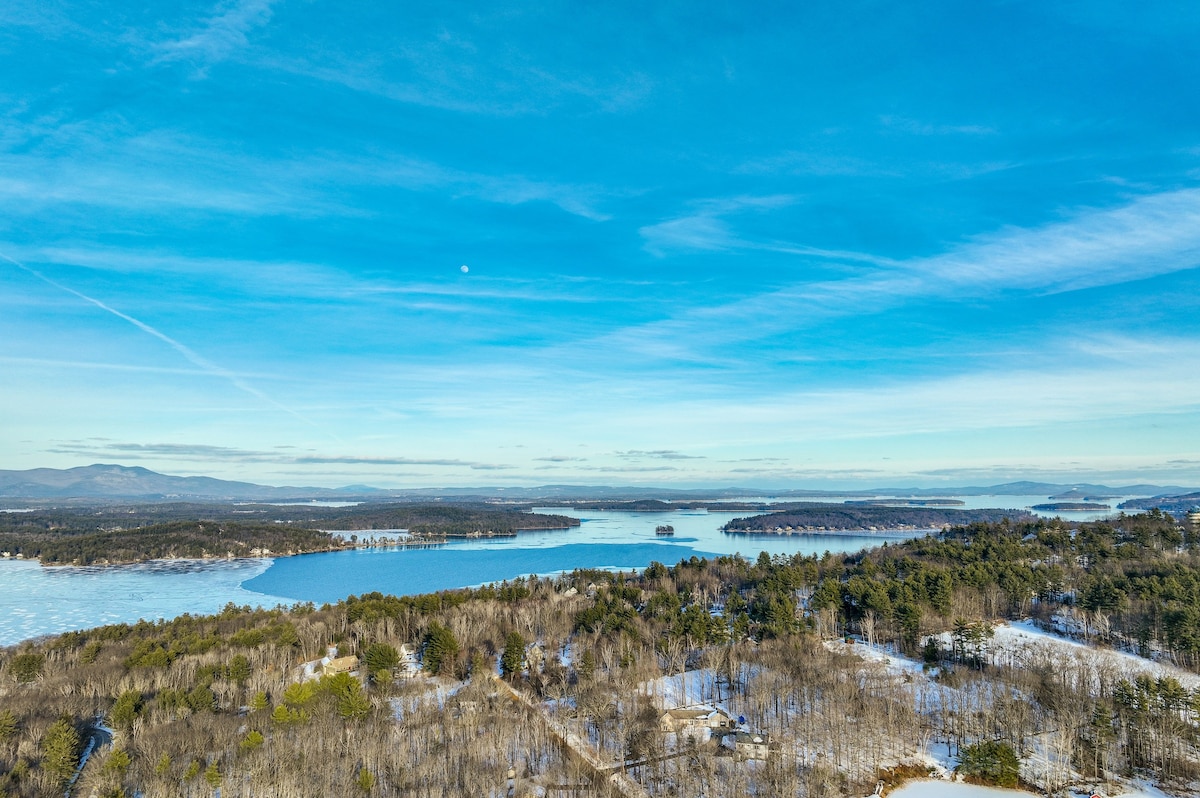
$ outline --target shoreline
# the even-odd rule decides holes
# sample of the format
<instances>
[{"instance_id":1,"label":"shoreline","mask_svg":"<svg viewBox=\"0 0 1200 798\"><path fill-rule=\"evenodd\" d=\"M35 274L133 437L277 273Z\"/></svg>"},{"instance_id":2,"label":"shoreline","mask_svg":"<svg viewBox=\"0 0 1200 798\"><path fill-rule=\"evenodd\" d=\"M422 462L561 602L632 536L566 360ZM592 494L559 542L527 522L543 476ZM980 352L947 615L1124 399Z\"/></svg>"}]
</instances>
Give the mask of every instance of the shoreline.
<instances>
[{"instance_id":1,"label":"shoreline","mask_svg":"<svg viewBox=\"0 0 1200 798\"><path fill-rule=\"evenodd\" d=\"M928 533L935 533L943 531L948 527L924 527L903 525L894 527L854 527L840 528L818 527L777 527L766 529L742 528L721 528L722 533L727 534L761 535L778 536L802 535L841 534L894 534L923 532Z\"/></svg>"},{"instance_id":2,"label":"shoreline","mask_svg":"<svg viewBox=\"0 0 1200 798\"><path fill-rule=\"evenodd\" d=\"M490 538L515 538L522 532L570 531L574 526L517 528L512 532L502 532L447 534L437 537L424 537L409 535L405 537L387 538L369 537L353 541L343 536L343 532L353 534L383 530L319 530L330 536L331 540L342 544L308 550L275 551L268 549L253 549L245 554L206 554L199 556L148 556L136 559L100 559L86 563L75 561L43 561L41 557L29 557L19 554L3 553L0 560L35 562L45 568L72 567L111 567L140 564L157 561L169 562L178 561L228 561L292 557L352 550L379 548L417 548L440 545L459 540L476 540Z\"/></svg>"}]
</instances>

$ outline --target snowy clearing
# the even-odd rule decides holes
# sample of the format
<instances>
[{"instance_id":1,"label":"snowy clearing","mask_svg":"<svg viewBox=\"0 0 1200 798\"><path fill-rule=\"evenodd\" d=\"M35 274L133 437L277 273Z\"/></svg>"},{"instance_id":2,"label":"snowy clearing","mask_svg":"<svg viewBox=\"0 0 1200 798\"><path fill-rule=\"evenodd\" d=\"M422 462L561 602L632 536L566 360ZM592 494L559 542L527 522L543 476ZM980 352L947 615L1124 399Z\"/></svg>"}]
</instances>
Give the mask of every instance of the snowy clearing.
<instances>
[{"instance_id":1,"label":"snowy clearing","mask_svg":"<svg viewBox=\"0 0 1200 798\"><path fill-rule=\"evenodd\" d=\"M915 780L907 783L898 789L889 793L889 798L1027 798L1032 794L1022 791L973 785L957 782L933 780Z\"/></svg>"},{"instance_id":2,"label":"snowy clearing","mask_svg":"<svg viewBox=\"0 0 1200 798\"><path fill-rule=\"evenodd\" d=\"M1097 647L1042 630L1031 621L1020 621L994 627L994 637L988 647L998 655L997 662L1003 664L1019 664L1031 653L1042 652L1090 660L1096 667L1110 670L1130 679L1141 673L1148 673L1156 678L1163 677L1174 677L1187 689L1200 689L1200 676L1172 664L1146 659L1129 652Z\"/></svg>"}]
</instances>

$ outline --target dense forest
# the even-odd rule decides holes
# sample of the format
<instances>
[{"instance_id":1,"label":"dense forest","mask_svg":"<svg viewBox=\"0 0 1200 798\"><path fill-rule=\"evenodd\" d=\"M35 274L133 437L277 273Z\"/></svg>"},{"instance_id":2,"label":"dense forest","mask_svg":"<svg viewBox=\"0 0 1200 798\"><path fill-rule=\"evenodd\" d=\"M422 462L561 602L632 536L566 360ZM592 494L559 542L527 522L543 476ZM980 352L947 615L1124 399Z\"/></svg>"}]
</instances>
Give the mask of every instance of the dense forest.
<instances>
[{"instance_id":1,"label":"dense forest","mask_svg":"<svg viewBox=\"0 0 1200 798\"><path fill-rule=\"evenodd\" d=\"M487 536L513 535L523 530L566 529L580 524L580 520L560 515L536 514L519 509L499 509L489 506L477 506L458 504L379 504L353 508L321 523L322 528L333 530L353 530L406 529L415 535L426 537Z\"/></svg>"},{"instance_id":2,"label":"dense forest","mask_svg":"<svg viewBox=\"0 0 1200 798\"><path fill-rule=\"evenodd\" d=\"M1018 521L1028 521L1033 517L1025 511L1006 509L948 509L925 507L902 507L855 504L798 503L785 509L745 518L736 518L724 525L723 531L737 533L768 533L794 531L890 529L938 529L948 526L982 522L997 522L1007 518Z\"/></svg>"},{"instance_id":3,"label":"dense forest","mask_svg":"<svg viewBox=\"0 0 1200 798\"><path fill-rule=\"evenodd\" d=\"M101 627L0 651L0 794L12 798L63 794L89 741L113 737L88 758L72 789L75 795L213 796L370 796L586 795L821 796L861 795L929 769L921 751L945 745L965 775L988 783L1026 783L1048 793L1122 777L1145 776L1184 796L1200 787L1200 692L1172 676L1125 673L1068 647L1041 647L1006 656L992 645L993 623L1023 618L1070 627L1094 646L1125 648L1196 670L1200 665L1200 551L1197 530L1155 512L1085 525L1043 520L979 523L854 555L693 558L669 567L655 562L641 574L591 571L415 597L363 595L331 605L255 610L230 605L220 615ZM725 746L664 734L660 721L675 684L729 710L772 741L765 761L743 762ZM356 657L357 671L306 675L302 663L319 659L332 644L338 657ZM889 643L914 665L897 671L855 654ZM420 651L424 674L409 679L403 653Z\"/></svg>"},{"instance_id":4,"label":"dense forest","mask_svg":"<svg viewBox=\"0 0 1200 798\"><path fill-rule=\"evenodd\" d=\"M299 507L186 503L41 510L30 512L0 512L0 552L40 559L45 564L86 564L133 562L162 558L277 556L333 550L353 544L320 530L408 529L414 537L433 540L458 536L513 535L523 529L560 529L579 524L578 519L483 506L382 504L351 508Z\"/></svg>"},{"instance_id":5,"label":"dense forest","mask_svg":"<svg viewBox=\"0 0 1200 798\"><path fill-rule=\"evenodd\" d=\"M64 564L85 565L136 562L154 559L271 556L281 556L339 549L347 545L323 532L286 525L255 522L176 521L126 529L115 529L70 534L59 531L0 533L0 551L29 558L38 558L44 565Z\"/></svg>"}]
</instances>

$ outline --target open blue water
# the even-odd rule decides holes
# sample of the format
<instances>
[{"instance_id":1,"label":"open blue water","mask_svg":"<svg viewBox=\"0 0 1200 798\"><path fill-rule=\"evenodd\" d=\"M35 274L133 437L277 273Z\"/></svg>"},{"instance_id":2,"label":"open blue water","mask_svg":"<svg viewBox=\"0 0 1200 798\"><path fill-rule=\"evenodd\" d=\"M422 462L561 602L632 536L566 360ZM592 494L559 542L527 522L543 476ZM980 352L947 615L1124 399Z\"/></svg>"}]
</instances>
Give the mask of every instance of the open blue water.
<instances>
[{"instance_id":1,"label":"open blue water","mask_svg":"<svg viewBox=\"0 0 1200 798\"><path fill-rule=\"evenodd\" d=\"M739 553L753 558L761 551L783 555L851 552L912 536L892 533L837 533L802 535L729 535L718 531L725 522L744 513L685 511L670 513L585 512L573 514L582 519L581 527L564 530L520 533L517 537L463 540L425 548L379 548L271 559L155 562L128 566L47 568L30 561L0 560L0 645L11 645L33 637L113 623L217 612L227 603L267 607L304 601L322 603L372 591L402 595L478 585L531 574L548 575L584 567L616 569L643 568L653 561L671 565L685 558ZM992 505L1027 506L1026 497L989 497ZM676 529L674 537L656 537L655 526L668 523ZM971 497L968 506L986 506L980 497Z\"/></svg>"},{"instance_id":2,"label":"open blue water","mask_svg":"<svg viewBox=\"0 0 1200 798\"><path fill-rule=\"evenodd\" d=\"M431 547L391 549L363 549L277 560L269 569L242 584L245 589L298 600L330 603L348 595L376 591L400 595L424 593L447 588L473 586L531 574L548 575L584 567L614 569L643 568L655 560L670 565L692 556L703 557L740 553L753 557L764 550L774 554L849 552L912 536L903 534L728 535L719 531L721 525L740 514L690 511L669 513L582 512L580 527L568 530L524 532L513 538L468 539ZM675 527L674 537L657 537L655 527L665 524Z\"/></svg>"}]
</instances>

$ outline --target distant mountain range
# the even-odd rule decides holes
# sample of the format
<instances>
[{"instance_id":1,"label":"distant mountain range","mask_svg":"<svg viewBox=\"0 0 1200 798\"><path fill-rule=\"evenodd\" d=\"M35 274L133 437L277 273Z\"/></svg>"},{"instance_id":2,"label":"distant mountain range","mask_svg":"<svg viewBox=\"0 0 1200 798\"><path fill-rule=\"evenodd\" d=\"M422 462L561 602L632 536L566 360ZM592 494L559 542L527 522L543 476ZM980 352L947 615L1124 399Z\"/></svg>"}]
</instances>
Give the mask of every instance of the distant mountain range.
<instances>
[{"instance_id":1,"label":"distant mountain range","mask_svg":"<svg viewBox=\"0 0 1200 798\"><path fill-rule=\"evenodd\" d=\"M21 471L0 470L0 496L8 498L51 499L75 498L80 499L212 500L299 499L341 496L340 491L316 488L275 487L204 477L182 477L165 475L140 467L100 464L62 470L43 468Z\"/></svg>"},{"instance_id":2,"label":"distant mountain range","mask_svg":"<svg viewBox=\"0 0 1200 798\"><path fill-rule=\"evenodd\" d=\"M336 489L309 487L277 487L205 477L181 477L161 474L144 468L109 464L98 464L67 469L0 470L0 498L33 500L254 501L354 500L411 500L437 498L470 499L509 499L515 501L586 499L729 499L747 497L766 497L789 499L840 496L869 498L878 496L907 497L990 495L1015 495L1063 498L1141 495L1155 498L1135 501L1140 505L1155 506L1156 499L1187 502L1199 494L1196 488L1139 484L1115 487L1085 484L1061 484L1023 481L998 485L936 488L884 488L856 491L776 490L748 487L733 487L718 489L677 489L634 487L555 485L532 487L446 488L386 490L358 484Z\"/></svg>"}]
</instances>

